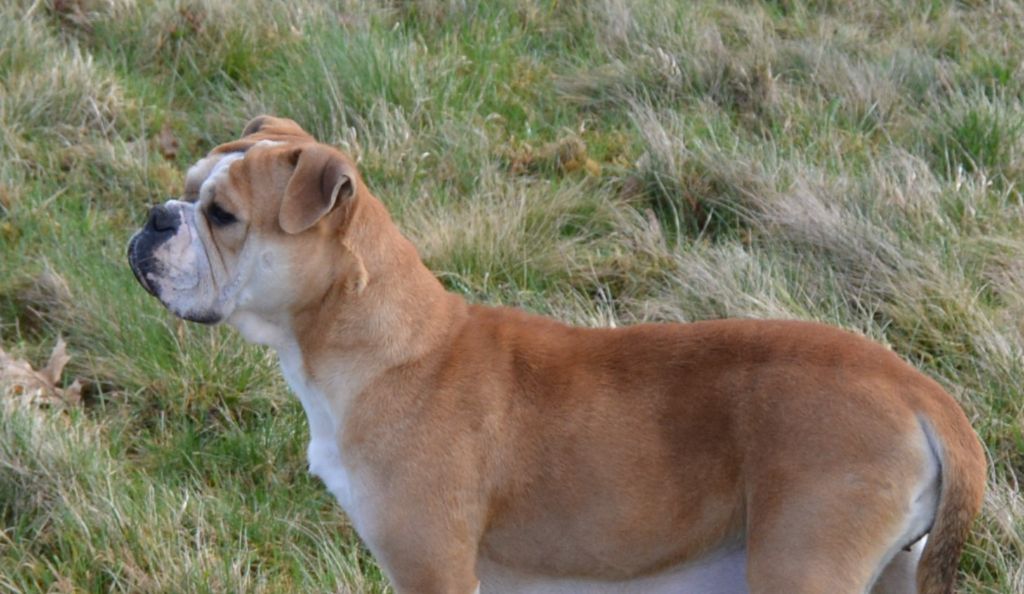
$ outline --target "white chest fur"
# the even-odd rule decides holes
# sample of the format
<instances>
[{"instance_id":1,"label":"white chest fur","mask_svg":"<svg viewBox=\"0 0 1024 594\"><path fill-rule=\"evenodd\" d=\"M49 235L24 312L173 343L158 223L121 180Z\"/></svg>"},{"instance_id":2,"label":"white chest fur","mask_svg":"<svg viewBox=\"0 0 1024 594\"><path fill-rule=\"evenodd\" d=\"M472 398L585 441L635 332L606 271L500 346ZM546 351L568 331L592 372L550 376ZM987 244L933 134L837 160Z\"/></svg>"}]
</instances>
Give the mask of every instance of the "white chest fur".
<instances>
[{"instance_id":1,"label":"white chest fur","mask_svg":"<svg viewBox=\"0 0 1024 594\"><path fill-rule=\"evenodd\" d=\"M310 472L321 479L350 517L353 523L357 523L358 499L356 485L353 476L344 463L340 446L339 432L341 427L339 411L332 407L326 395L311 382L304 369L301 354L297 348L287 348L279 350L280 363L284 377L302 404L309 424L310 438L307 453Z\"/></svg>"}]
</instances>

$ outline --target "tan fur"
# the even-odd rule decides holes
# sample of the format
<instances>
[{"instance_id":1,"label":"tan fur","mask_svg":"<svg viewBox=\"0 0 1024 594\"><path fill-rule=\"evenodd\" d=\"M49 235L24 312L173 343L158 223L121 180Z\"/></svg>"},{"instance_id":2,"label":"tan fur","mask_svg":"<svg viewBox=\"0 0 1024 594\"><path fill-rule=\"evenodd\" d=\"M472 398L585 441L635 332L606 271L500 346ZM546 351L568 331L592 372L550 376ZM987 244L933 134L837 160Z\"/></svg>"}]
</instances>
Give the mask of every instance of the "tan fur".
<instances>
[{"instance_id":1,"label":"tan fur","mask_svg":"<svg viewBox=\"0 0 1024 594\"><path fill-rule=\"evenodd\" d=\"M229 187L218 190L245 222L246 230L216 230L212 236L228 259L251 240L285 251L295 264L284 323L298 340L305 373L343 415L338 444L347 465L371 494L372 511L358 527L399 592L468 594L478 586L475 568L481 559L532 574L622 580L676 566L731 543L746 543L751 593L863 592L877 573L885 551L907 544L895 542L930 453L919 418L929 422L941 451L941 505L918 572L921 593L951 592L962 545L981 502L986 463L979 442L957 403L936 384L884 348L849 332L805 322L732 320L595 329L577 328L512 309L475 306L444 290L363 183L349 157L315 142L293 122L264 116L249 124L246 137L217 150L250 152L230 167ZM298 148L352 177L355 191L327 212L290 213L302 225L282 225L280 218L287 188L300 184L315 209L323 167L299 168L289 158ZM360 387L351 395L335 389L344 381ZM285 143L261 147L260 139ZM357 381L339 370L356 370Z\"/></svg>"},{"instance_id":2,"label":"tan fur","mask_svg":"<svg viewBox=\"0 0 1024 594\"><path fill-rule=\"evenodd\" d=\"M960 411L932 404L928 415L933 422L943 448L944 461L941 499L935 522L930 533L929 542L922 555L917 574L918 590L920 594L951 594L955 589L955 580L961 552L974 518L981 507L984 493L984 481L970 479L984 474L984 455L975 435L963 432Z\"/></svg>"}]
</instances>

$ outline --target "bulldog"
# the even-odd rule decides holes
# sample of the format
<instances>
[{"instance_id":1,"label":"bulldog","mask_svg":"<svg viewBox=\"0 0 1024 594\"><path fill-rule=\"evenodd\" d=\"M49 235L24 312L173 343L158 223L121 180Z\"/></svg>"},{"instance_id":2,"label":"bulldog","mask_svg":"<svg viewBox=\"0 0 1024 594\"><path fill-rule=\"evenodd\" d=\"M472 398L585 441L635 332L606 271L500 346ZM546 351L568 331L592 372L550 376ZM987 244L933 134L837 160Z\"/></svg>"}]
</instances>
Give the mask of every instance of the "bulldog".
<instances>
[{"instance_id":1,"label":"bulldog","mask_svg":"<svg viewBox=\"0 0 1024 594\"><path fill-rule=\"evenodd\" d=\"M638 325L619 329L578 328L514 309L473 305L444 289L363 182L351 158L317 141L289 119L261 116L247 125L240 139L219 146L187 171L183 196L152 208L145 226L129 240L128 260L140 284L178 317L207 324L228 323L247 339L276 349L284 376L303 406L309 422L308 470L323 480L400 594L499 592L797 594L888 592L947 593L953 591L962 546L982 502L986 464L982 448L962 410L943 389L882 346L843 330L806 322L737 320Z\"/></svg>"}]
</instances>

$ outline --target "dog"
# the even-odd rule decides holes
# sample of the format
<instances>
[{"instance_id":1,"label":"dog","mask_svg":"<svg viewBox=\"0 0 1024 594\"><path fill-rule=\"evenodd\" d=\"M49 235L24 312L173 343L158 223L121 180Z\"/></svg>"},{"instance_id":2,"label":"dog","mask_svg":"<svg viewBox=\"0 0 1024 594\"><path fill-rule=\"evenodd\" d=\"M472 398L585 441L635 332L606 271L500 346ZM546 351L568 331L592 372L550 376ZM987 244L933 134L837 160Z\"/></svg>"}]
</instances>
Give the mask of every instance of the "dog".
<instances>
[{"instance_id":1,"label":"dog","mask_svg":"<svg viewBox=\"0 0 1024 594\"><path fill-rule=\"evenodd\" d=\"M152 208L145 226L129 240L128 261L140 284L178 317L206 324L228 323L250 341L275 348L285 379L303 405L309 424L308 469L325 483L399 594L469 594L473 592L767 594L896 592L945 593L953 591L961 549L982 503L986 472L984 452L962 409L941 387L884 347L846 331L808 322L727 320L603 329L578 328L511 308L476 306L444 289L365 184L350 157L317 141L292 120L260 115L246 126L240 138L217 147L187 171L183 197Z\"/></svg>"}]
</instances>

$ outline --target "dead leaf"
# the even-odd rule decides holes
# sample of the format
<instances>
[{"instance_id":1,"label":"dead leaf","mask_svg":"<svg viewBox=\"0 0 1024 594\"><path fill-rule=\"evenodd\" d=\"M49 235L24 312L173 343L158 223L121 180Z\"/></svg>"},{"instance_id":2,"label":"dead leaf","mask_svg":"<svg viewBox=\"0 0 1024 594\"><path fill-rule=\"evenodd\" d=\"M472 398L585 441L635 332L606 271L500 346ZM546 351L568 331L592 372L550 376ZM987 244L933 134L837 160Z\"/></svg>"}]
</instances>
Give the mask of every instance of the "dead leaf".
<instances>
[{"instance_id":1,"label":"dead leaf","mask_svg":"<svg viewBox=\"0 0 1024 594\"><path fill-rule=\"evenodd\" d=\"M52 385L56 385L59 380L63 370L70 358L66 350L66 342L58 335L58 339L47 364L40 372Z\"/></svg>"},{"instance_id":2,"label":"dead leaf","mask_svg":"<svg viewBox=\"0 0 1024 594\"><path fill-rule=\"evenodd\" d=\"M589 156L586 144L582 138L574 133L536 149L526 142L518 147L507 151L506 157L509 162L509 167L513 174L523 174L554 170L563 175L569 174L579 171L583 171L592 176L599 176L601 172L601 165Z\"/></svg>"},{"instance_id":3,"label":"dead leaf","mask_svg":"<svg viewBox=\"0 0 1024 594\"><path fill-rule=\"evenodd\" d=\"M54 0L50 8L53 14L60 19L61 23L67 26L81 29L88 32L92 32L92 20L88 4L86 0Z\"/></svg>"},{"instance_id":4,"label":"dead leaf","mask_svg":"<svg viewBox=\"0 0 1024 594\"><path fill-rule=\"evenodd\" d=\"M195 33L200 32L203 28L206 17L206 13L199 7L192 6L190 7L183 7L179 9L179 14L192 32Z\"/></svg>"},{"instance_id":5,"label":"dead leaf","mask_svg":"<svg viewBox=\"0 0 1024 594\"><path fill-rule=\"evenodd\" d=\"M0 182L0 212L5 212L10 210L14 202L13 196L14 192L13 188Z\"/></svg>"},{"instance_id":6,"label":"dead leaf","mask_svg":"<svg viewBox=\"0 0 1024 594\"><path fill-rule=\"evenodd\" d=\"M65 404L75 406L81 404L82 398L83 385L79 378L75 378L71 385L64 389L62 394L62 398Z\"/></svg>"},{"instance_id":7,"label":"dead leaf","mask_svg":"<svg viewBox=\"0 0 1024 594\"><path fill-rule=\"evenodd\" d=\"M70 359L66 347L66 342L59 336L46 366L36 371L27 361L13 357L0 347L0 396L16 399L19 403L40 406L59 406L76 405L81 402L82 384L77 378L68 388L61 388L60 379L64 368Z\"/></svg>"},{"instance_id":8,"label":"dead leaf","mask_svg":"<svg viewBox=\"0 0 1024 594\"><path fill-rule=\"evenodd\" d=\"M79 594L84 591L76 585L72 580L65 576L60 576L50 587L49 593L58 594Z\"/></svg>"},{"instance_id":9,"label":"dead leaf","mask_svg":"<svg viewBox=\"0 0 1024 594\"><path fill-rule=\"evenodd\" d=\"M157 147L160 153L166 160L171 161L175 160L178 154L180 144L173 132L169 123L165 122L160 131L156 139Z\"/></svg>"}]
</instances>

